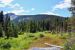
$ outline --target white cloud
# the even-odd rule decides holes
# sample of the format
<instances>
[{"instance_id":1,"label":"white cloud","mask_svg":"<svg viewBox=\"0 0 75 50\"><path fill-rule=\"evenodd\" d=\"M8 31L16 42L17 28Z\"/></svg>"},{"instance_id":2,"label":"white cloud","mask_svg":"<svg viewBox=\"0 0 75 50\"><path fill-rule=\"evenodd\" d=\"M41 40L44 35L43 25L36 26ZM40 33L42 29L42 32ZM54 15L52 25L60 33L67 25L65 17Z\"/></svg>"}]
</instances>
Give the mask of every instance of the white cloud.
<instances>
[{"instance_id":1,"label":"white cloud","mask_svg":"<svg viewBox=\"0 0 75 50\"><path fill-rule=\"evenodd\" d=\"M32 8L30 10L26 10L18 3L13 4L12 2L15 0L0 0L0 8L5 8L7 7L12 10L6 10L6 12L4 12L4 14L9 13L14 13L18 15L19 14L20 15L21 14L28 13L36 9Z\"/></svg>"},{"instance_id":2,"label":"white cloud","mask_svg":"<svg viewBox=\"0 0 75 50\"><path fill-rule=\"evenodd\" d=\"M61 9L68 8L71 6L71 0L64 0L60 2L53 7L53 10Z\"/></svg>"},{"instance_id":3,"label":"white cloud","mask_svg":"<svg viewBox=\"0 0 75 50\"><path fill-rule=\"evenodd\" d=\"M34 8L30 9L33 11L36 9Z\"/></svg>"},{"instance_id":4,"label":"white cloud","mask_svg":"<svg viewBox=\"0 0 75 50\"><path fill-rule=\"evenodd\" d=\"M25 10L24 7L21 7L23 6L18 3L13 3L15 4L11 3L16 0L0 0L0 8L5 8L9 7L7 8L11 10L5 10L4 14L9 13L14 13L18 15L28 13L35 10L35 8L31 8L30 10Z\"/></svg>"},{"instance_id":5,"label":"white cloud","mask_svg":"<svg viewBox=\"0 0 75 50\"><path fill-rule=\"evenodd\" d=\"M12 11L8 11L8 13L14 13L18 15L19 13L19 15L22 14L20 15L27 13L28 13L35 10L35 8L31 8L30 10L24 10L24 8L19 4L17 3L13 5L11 3L10 8L14 9Z\"/></svg>"},{"instance_id":6,"label":"white cloud","mask_svg":"<svg viewBox=\"0 0 75 50\"><path fill-rule=\"evenodd\" d=\"M19 4L17 2L16 4L12 5L14 4L9 5L11 6L9 7L13 9L10 11L7 12L10 13L8 12L13 13L14 13L18 15L19 14L21 14L25 12L24 8Z\"/></svg>"},{"instance_id":7,"label":"white cloud","mask_svg":"<svg viewBox=\"0 0 75 50\"><path fill-rule=\"evenodd\" d=\"M20 10L16 10L8 11L8 13L15 13L17 15L22 13L23 12L25 11L21 9Z\"/></svg>"},{"instance_id":8,"label":"white cloud","mask_svg":"<svg viewBox=\"0 0 75 50\"><path fill-rule=\"evenodd\" d=\"M39 14L43 14L54 15L60 15L58 14L53 12L47 11L49 12L41 13Z\"/></svg>"},{"instance_id":9,"label":"white cloud","mask_svg":"<svg viewBox=\"0 0 75 50\"><path fill-rule=\"evenodd\" d=\"M0 7L5 7L5 5L4 4L0 4Z\"/></svg>"},{"instance_id":10,"label":"white cloud","mask_svg":"<svg viewBox=\"0 0 75 50\"><path fill-rule=\"evenodd\" d=\"M16 3L17 4L11 5L13 4L9 5L12 10L6 12L3 14L10 13L15 13L16 15L20 15L31 12L31 10L25 10L20 4Z\"/></svg>"},{"instance_id":11,"label":"white cloud","mask_svg":"<svg viewBox=\"0 0 75 50\"><path fill-rule=\"evenodd\" d=\"M13 1L14 0L0 0L0 7L6 8L4 7L10 6Z\"/></svg>"},{"instance_id":12,"label":"white cloud","mask_svg":"<svg viewBox=\"0 0 75 50\"><path fill-rule=\"evenodd\" d=\"M13 5L12 3L10 6L10 7L14 9L15 8L19 8L21 6L17 3Z\"/></svg>"},{"instance_id":13,"label":"white cloud","mask_svg":"<svg viewBox=\"0 0 75 50\"><path fill-rule=\"evenodd\" d=\"M0 4L3 4L3 6L9 5L13 0L0 0Z\"/></svg>"},{"instance_id":14,"label":"white cloud","mask_svg":"<svg viewBox=\"0 0 75 50\"><path fill-rule=\"evenodd\" d=\"M14 0L0 0L1 4L2 3L8 4L12 2Z\"/></svg>"}]
</instances>

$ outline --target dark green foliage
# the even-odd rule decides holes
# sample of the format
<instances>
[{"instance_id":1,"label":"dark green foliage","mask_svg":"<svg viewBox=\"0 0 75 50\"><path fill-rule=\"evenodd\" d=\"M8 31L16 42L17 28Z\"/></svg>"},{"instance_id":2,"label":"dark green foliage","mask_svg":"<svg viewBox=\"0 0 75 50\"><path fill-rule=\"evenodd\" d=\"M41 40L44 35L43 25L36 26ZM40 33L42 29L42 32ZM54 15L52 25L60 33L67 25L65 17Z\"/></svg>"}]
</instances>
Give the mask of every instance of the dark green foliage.
<instances>
[{"instance_id":1,"label":"dark green foliage","mask_svg":"<svg viewBox=\"0 0 75 50\"><path fill-rule=\"evenodd\" d=\"M67 29L65 28L68 32L69 36L69 38L65 46L66 49L64 50L75 50L75 45L74 47L75 43L75 34L74 36L75 30L75 0L71 0L71 7L69 9L70 13L71 11L72 17L68 18L67 23L65 27L67 27ZM73 32L74 32L74 33L73 34Z\"/></svg>"},{"instance_id":2,"label":"dark green foliage","mask_svg":"<svg viewBox=\"0 0 75 50\"><path fill-rule=\"evenodd\" d=\"M50 31L59 32L57 33L62 32L66 32L64 31L65 29L64 23L67 23L64 21L65 19L66 18L57 16L51 15L43 15L45 14L41 15L42 14L39 15L20 15L13 21L16 21L18 24L19 29L20 27L20 31L25 32L29 32L33 33L41 31Z\"/></svg>"},{"instance_id":3,"label":"dark green foliage","mask_svg":"<svg viewBox=\"0 0 75 50\"><path fill-rule=\"evenodd\" d=\"M34 22L30 21L30 31L31 33L35 33L36 31L36 24L34 20Z\"/></svg>"},{"instance_id":4,"label":"dark green foliage","mask_svg":"<svg viewBox=\"0 0 75 50\"><path fill-rule=\"evenodd\" d=\"M42 34L40 34L40 38L44 37L44 35Z\"/></svg>"},{"instance_id":5,"label":"dark green foliage","mask_svg":"<svg viewBox=\"0 0 75 50\"><path fill-rule=\"evenodd\" d=\"M15 24L13 24L13 23L10 19L10 17L7 13L5 17L3 14L3 11L1 11L0 16L0 37L8 37L6 38L13 37L17 37L18 35L18 30Z\"/></svg>"},{"instance_id":6,"label":"dark green foliage","mask_svg":"<svg viewBox=\"0 0 75 50\"><path fill-rule=\"evenodd\" d=\"M3 11L1 11L0 14L0 23L3 24L3 18L4 14L3 16Z\"/></svg>"},{"instance_id":7,"label":"dark green foliage","mask_svg":"<svg viewBox=\"0 0 75 50\"><path fill-rule=\"evenodd\" d=\"M33 35L29 35L29 37L36 37Z\"/></svg>"},{"instance_id":8,"label":"dark green foliage","mask_svg":"<svg viewBox=\"0 0 75 50\"><path fill-rule=\"evenodd\" d=\"M0 14L0 37L4 36L3 35L3 31L2 33L3 29L3 21L4 23L3 18L4 14L3 16L3 11L1 11Z\"/></svg>"},{"instance_id":9,"label":"dark green foliage","mask_svg":"<svg viewBox=\"0 0 75 50\"><path fill-rule=\"evenodd\" d=\"M39 38L35 37L34 40L37 40Z\"/></svg>"},{"instance_id":10,"label":"dark green foliage","mask_svg":"<svg viewBox=\"0 0 75 50\"><path fill-rule=\"evenodd\" d=\"M65 46L65 50L71 50L70 46L67 44Z\"/></svg>"},{"instance_id":11,"label":"dark green foliage","mask_svg":"<svg viewBox=\"0 0 75 50\"><path fill-rule=\"evenodd\" d=\"M10 21L10 15L9 17L7 13L4 26L5 34L7 37L7 38L12 37L17 37L18 35L17 36L18 32L17 26L14 26L16 25L11 22L13 21Z\"/></svg>"},{"instance_id":12,"label":"dark green foliage","mask_svg":"<svg viewBox=\"0 0 75 50\"><path fill-rule=\"evenodd\" d=\"M65 18L64 20L60 20L59 18L55 18L54 20L53 18L53 21L49 19L41 20L30 20L25 22L23 21L19 22L18 26L20 29L20 31L25 32L29 32L34 33L40 31L56 31L54 32L58 31L56 32L64 31L65 27L64 26L64 22Z\"/></svg>"},{"instance_id":13,"label":"dark green foliage","mask_svg":"<svg viewBox=\"0 0 75 50\"><path fill-rule=\"evenodd\" d=\"M7 49L11 48L11 47L10 43L6 43L2 45L1 48Z\"/></svg>"}]
</instances>

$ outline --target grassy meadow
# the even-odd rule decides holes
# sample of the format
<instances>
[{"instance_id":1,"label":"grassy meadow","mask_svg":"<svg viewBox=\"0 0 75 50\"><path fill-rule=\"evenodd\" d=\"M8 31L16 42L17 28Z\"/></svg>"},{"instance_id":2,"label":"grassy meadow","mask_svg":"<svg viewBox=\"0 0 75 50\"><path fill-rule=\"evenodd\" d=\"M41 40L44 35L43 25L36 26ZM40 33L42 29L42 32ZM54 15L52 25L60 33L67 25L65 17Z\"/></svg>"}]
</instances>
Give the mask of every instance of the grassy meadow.
<instances>
[{"instance_id":1,"label":"grassy meadow","mask_svg":"<svg viewBox=\"0 0 75 50\"><path fill-rule=\"evenodd\" d=\"M43 47L47 46L43 43L55 44L54 45L64 46L65 43L68 35L67 32L65 35L64 32L62 37L60 34L53 34L49 32L45 31L47 32L43 32L31 33L27 33L23 32L19 35L18 36L17 38L10 37L9 39L4 38L0 38L0 50L24 50L22 49L27 50L32 47Z\"/></svg>"}]
</instances>

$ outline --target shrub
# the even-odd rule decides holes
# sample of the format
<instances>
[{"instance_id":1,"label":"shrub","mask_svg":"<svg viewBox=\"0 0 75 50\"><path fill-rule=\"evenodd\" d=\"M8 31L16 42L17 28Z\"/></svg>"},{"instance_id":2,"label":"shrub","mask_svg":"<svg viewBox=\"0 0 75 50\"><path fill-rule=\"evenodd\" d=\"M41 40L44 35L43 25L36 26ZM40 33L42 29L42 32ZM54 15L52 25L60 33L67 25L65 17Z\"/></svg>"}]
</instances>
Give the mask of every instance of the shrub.
<instances>
[{"instance_id":1,"label":"shrub","mask_svg":"<svg viewBox=\"0 0 75 50\"><path fill-rule=\"evenodd\" d=\"M7 49L11 48L11 47L10 43L5 43L0 47L3 48Z\"/></svg>"},{"instance_id":2,"label":"shrub","mask_svg":"<svg viewBox=\"0 0 75 50\"><path fill-rule=\"evenodd\" d=\"M40 38L44 37L44 35L42 34L40 34Z\"/></svg>"},{"instance_id":3,"label":"shrub","mask_svg":"<svg viewBox=\"0 0 75 50\"><path fill-rule=\"evenodd\" d=\"M29 37L36 37L33 35L29 35Z\"/></svg>"},{"instance_id":4,"label":"shrub","mask_svg":"<svg viewBox=\"0 0 75 50\"><path fill-rule=\"evenodd\" d=\"M61 36L63 37L59 37L62 39L67 39L66 36Z\"/></svg>"},{"instance_id":5,"label":"shrub","mask_svg":"<svg viewBox=\"0 0 75 50\"><path fill-rule=\"evenodd\" d=\"M39 38L35 37L34 40L37 40Z\"/></svg>"}]
</instances>

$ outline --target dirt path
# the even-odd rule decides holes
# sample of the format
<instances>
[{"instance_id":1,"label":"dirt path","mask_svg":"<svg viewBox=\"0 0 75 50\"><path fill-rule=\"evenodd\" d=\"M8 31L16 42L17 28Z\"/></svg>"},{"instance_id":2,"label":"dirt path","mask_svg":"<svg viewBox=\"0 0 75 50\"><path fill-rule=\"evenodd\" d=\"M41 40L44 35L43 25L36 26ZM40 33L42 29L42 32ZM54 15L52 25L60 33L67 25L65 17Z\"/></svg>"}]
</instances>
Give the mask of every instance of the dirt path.
<instances>
[{"instance_id":1,"label":"dirt path","mask_svg":"<svg viewBox=\"0 0 75 50\"><path fill-rule=\"evenodd\" d=\"M44 44L46 43L55 45L59 45L59 47L62 43L63 45L63 40L61 39L52 39L48 37L43 37L45 38L41 38L36 41L35 41L31 44L30 48L35 47L51 47L51 46Z\"/></svg>"}]
</instances>

